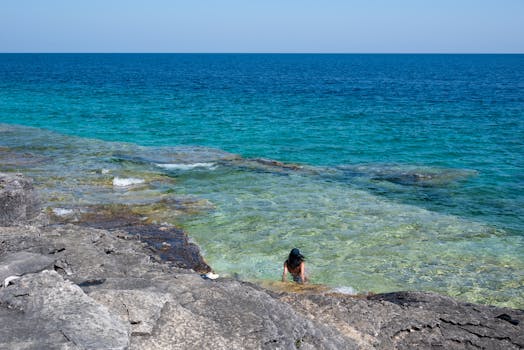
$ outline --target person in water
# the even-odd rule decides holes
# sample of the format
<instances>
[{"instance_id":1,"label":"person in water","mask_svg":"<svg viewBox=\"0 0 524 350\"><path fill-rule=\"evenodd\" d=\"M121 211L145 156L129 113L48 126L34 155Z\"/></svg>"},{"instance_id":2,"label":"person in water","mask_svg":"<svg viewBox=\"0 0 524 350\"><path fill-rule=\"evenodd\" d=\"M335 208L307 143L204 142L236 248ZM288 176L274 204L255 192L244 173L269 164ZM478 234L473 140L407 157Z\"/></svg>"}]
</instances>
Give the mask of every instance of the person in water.
<instances>
[{"instance_id":1,"label":"person in water","mask_svg":"<svg viewBox=\"0 0 524 350\"><path fill-rule=\"evenodd\" d=\"M285 282L287 278L287 272L291 273L294 281L301 284L307 282L307 278L305 275L305 258L300 252L298 248L293 248L290 253L287 260L284 263L284 269L282 277L282 281Z\"/></svg>"}]
</instances>

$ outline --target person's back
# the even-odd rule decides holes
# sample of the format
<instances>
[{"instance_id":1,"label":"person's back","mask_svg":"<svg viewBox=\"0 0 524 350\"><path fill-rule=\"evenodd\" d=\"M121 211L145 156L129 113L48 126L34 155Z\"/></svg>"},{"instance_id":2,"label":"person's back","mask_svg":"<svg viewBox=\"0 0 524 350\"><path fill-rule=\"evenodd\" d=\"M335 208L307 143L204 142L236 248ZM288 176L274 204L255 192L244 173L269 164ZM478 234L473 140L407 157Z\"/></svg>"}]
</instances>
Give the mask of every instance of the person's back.
<instances>
[{"instance_id":1,"label":"person's back","mask_svg":"<svg viewBox=\"0 0 524 350\"><path fill-rule=\"evenodd\" d=\"M307 278L305 274L305 266L304 257L297 248L293 248L290 253L288 259L284 263L284 271L282 277L282 281L285 282L287 278L287 272L291 273L294 281L301 284L306 282Z\"/></svg>"}]
</instances>

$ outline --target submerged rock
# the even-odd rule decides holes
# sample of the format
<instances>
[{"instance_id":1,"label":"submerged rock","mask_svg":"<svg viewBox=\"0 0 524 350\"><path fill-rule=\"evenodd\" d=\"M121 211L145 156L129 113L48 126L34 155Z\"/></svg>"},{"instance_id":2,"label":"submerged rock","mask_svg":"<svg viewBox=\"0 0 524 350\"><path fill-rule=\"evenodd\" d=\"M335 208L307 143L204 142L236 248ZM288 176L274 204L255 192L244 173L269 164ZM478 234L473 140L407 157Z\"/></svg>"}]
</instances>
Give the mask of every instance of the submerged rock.
<instances>
[{"instance_id":1,"label":"submerged rock","mask_svg":"<svg viewBox=\"0 0 524 350\"><path fill-rule=\"evenodd\" d=\"M0 147L0 165L5 172L5 170L14 171L19 171L20 168L28 168L44 162L50 159L27 152L17 152L5 147Z\"/></svg>"},{"instance_id":2,"label":"submerged rock","mask_svg":"<svg viewBox=\"0 0 524 350\"><path fill-rule=\"evenodd\" d=\"M335 169L341 171L343 176L348 177L366 177L376 181L385 181L401 185L425 187L432 187L445 186L458 181L464 180L477 174L475 170L430 167L407 165L385 164L368 164L366 165L352 165L340 166Z\"/></svg>"},{"instance_id":3,"label":"submerged rock","mask_svg":"<svg viewBox=\"0 0 524 350\"><path fill-rule=\"evenodd\" d=\"M231 166L250 171L264 172L269 173L281 175L288 175L292 173L298 172L306 174L311 173L311 169L302 165L291 163L285 163L278 161L270 159L260 158L239 158L230 160L222 163L228 166Z\"/></svg>"}]
</instances>

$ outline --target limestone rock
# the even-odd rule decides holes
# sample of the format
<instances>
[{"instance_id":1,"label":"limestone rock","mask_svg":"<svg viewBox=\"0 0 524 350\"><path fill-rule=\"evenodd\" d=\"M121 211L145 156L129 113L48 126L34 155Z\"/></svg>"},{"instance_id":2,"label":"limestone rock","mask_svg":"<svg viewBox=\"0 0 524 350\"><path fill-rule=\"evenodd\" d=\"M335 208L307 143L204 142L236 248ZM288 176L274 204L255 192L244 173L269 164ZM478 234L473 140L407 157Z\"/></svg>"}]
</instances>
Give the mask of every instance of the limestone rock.
<instances>
[{"instance_id":1,"label":"limestone rock","mask_svg":"<svg viewBox=\"0 0 524 350\"><path fill-rule=\"evenodd\" d=\"M265 291L250 284L227 279L216 282L202 279L195 275L178 275L175 282L167 286L173 298L163 309L156 328L151 336L132 339L132 349L162 349L166 348L181 349L341 349L357 349L356 343L351 339L343 336L337 331L304 317L288 305L273 298Z\"/></svg>"},{"instance_id":2,"label":"limestone rock","mask_svg":"<svg viewBox=\"0 0 524 350\"><path fill-rule=\"evenodd\" d=\"M82 350L82 348L74 344L64 336L62 332L56 328L54 323L45 322L39 318L33 318L29 317L22 311L5 307L0 307L0 349L13 350L51 350Z\"/></svg>"},{"instance_id":3,"label":"limestone rock","mask_svg":"<svg viewBox=\"0 0 524 350\"><path fill-rule=\"evenodd\" d=\"M167 302L172 300L169 294L145 290L100 290L89 294L93 299L109 308L113 312L129 323L130 331L132 335L151 335L154 328L161 314L161 310Z\"/></svg>"},{"instance_id":4,"label":"limestone rock","mask_svg":"<svg viewBox=\"0 0 524 350\"><path fill-rule=\"evenodd\" d=\"M471 348L494 349L520 349L524 347L524 311L514 310L459 302L451 298L432 293L422 292L395 292L397 293L380 294L366 298L360 298L338 295L309 295L305 296L287 295L282 296L282 300L291 304L298 311L308 317L316 319L339 330L343 334L358 341L360 349L467 349Z\"/></svg>"},{"instance_id":5,"label":"limestone rock","mask_svg":"<svg viewBox=\"0 0 524 350\"><path fill-rule=\"evenodd\" d=\"M57 344L70 343L71 348L77 347L81 349L126 349L129 344L129 337L125 323L117 316L111 313L106 307L99 304L89 297L77 286L70 282L65 280L56 272L47 270L36 274L27 275L18 280L16 284L0 290L0 303L2 312L16 314L19 321L24 320L27 326L33 324L44 325L43 330L39 327L35 327L36 334L32 331L27 334L28 338L32 338L39 342L41 338L52 342L56 338ZM16 346L24 347L22 339L26 339L26 334L20 338L14 338L0 339L0 348L12 348ZM20 333L17 329L12 329L13 325L4 318L3 323L4 332ZM38 344L29 343L29 347L37 348Z\"/></svg>"},{"instance_id":6,"label":"limestone rock","mask_svg":"<svg viewBox=\"0 0 524 350\"><path fill-rule=\"evenodd\" d=\"M19 224L36 217L39 212L38 201L36 193L33 188L33 185L31 180L19 174L12 174L0 173L0 226L7 226Z\"/></svg>"},{"instance_id":7,"label":"limestone rock","mask_svg":"<svg viewBox=\"0 0 524 350\"><path fill-rule=\"evenodd\" d=\"M10 276L21 276L28 273L34 273L52 267L54 263L54 259L48 256L23 251L14 253L8 254L0 258L0 283Z\"/></svg>"}]
</instances>

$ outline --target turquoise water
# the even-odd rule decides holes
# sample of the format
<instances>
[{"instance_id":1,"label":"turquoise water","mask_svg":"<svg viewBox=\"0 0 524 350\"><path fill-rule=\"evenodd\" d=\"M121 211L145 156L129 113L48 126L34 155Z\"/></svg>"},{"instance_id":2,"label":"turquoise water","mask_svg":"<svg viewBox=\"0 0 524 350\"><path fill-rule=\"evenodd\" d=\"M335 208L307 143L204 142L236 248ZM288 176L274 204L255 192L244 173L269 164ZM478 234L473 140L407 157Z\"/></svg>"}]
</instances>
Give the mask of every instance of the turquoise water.
<instances>
[{"instance_id":1,"label":"turquoise water","mask_svg":"<svg viewBox=\"0 0 524 350\"><path fill-rule=\"evenodd\" d=\"M472 301L520 307L524 306L524 144L524 55L0 55L0 124L0 151L4 151L0 170L30 172L44 192L51 208L75 208L94 203L124 203L136 205L182 201L194 203L191 212L170 204L148 214L156 219L183 226L202 248L208 261L219 273L254 280L278 279L285 254L296 245L305 253L313 282L374 292L404 289L434 290ZM122 188L115 180L143 179L144 183ZM273 159L284 164L260 161L256 158Z\"/></svg>"}]
</instances>

